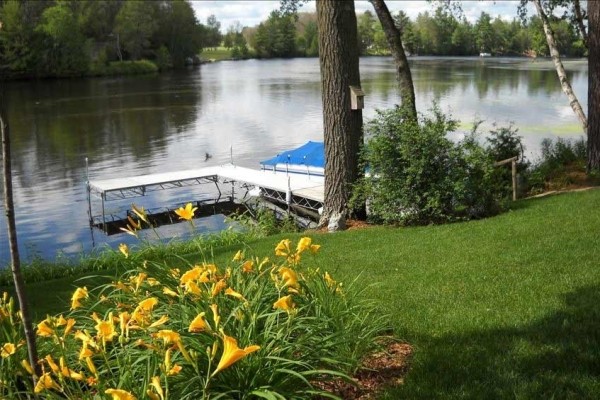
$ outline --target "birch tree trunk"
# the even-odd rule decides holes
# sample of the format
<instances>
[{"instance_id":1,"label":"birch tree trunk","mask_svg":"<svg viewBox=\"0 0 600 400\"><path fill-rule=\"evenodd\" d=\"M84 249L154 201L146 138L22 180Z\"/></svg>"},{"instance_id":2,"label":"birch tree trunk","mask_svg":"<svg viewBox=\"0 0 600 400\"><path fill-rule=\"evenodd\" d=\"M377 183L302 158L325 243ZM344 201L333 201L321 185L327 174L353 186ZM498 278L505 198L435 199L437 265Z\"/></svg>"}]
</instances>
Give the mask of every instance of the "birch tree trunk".
<instances>
[{"instance_id":1,"label":"birch tree trunk","mask_svg":"<svg viewBox=\"0 0 600 400\"><path fill-rule=\"evenodd\" d=\"M588 109L589 119L587 144L588 156L588 161L587 166L588 172L593 170L600 171L600 2L596 1L588 1L588 24L589 30L588 41L589 45L588 66Z\"/></svg>"},{"instance_id":2,"label":"birch tree trunk","mask_svg":"<svg viewBox=\"0 0 600 400\"><path fill-rule=\"evenodd\" d=\"M402 105L408 112L410 117L416 120L417 116L414 87L411 73L407 58L402 43L401 32L396 26L388 8L384 0L369 0L375 10L384 31L388 45L395 61L398 82L400 90L400 94Z\"/></svg>"},{"instance_id":3,"label":"birch tree trunk","mask_svg":"<svg viewBox=\"0 0 600 400\"><path fill-rule=\"evenodd\" d=\"M14 209L12 183L12 177L9 127L2 109L2 100L0 97L0 132L2 140L3 176L5 216L6 214L10 253L11 257L11 270L19 305L24 332L27 344L29 362L36 372L37 376L41 375L38 360L35 333L33 330L29 309L21 273Z\"/></svg>"},{"instance_id":4,"label":"birch tree trunk","mask_svg":"<svg viewBox=\"0 0 600 400\"><path fill-rule=\"evenodd\" d=\"M328 225L330 231L345 229L345 224L351 192L351 186L358 178L358 154L362 140L362 110L351 110L350 86L360 86L357 28L354 1L316 0L322 95L325 158L325 192L324 207L319 226Z\"/></svg>"},{"instance_id":5,"label":"birch tree trunk","mask_svg":"<svg viewBox=\"0 0 600 400\"><path fill-rule=\"evenodd\" d=\"M544 11L541 4L541 0L533 0L533 2L543 23L543 26L546 38L550 51L551 56L553 60L563 91L567 96L570 102L571 107L581 122L584 132L587 132L587 128L588 122L585 114L571 86L562 63L556 42L554 38L554 33L550 26L548 17Z\"/></svg>"}]
</instances>

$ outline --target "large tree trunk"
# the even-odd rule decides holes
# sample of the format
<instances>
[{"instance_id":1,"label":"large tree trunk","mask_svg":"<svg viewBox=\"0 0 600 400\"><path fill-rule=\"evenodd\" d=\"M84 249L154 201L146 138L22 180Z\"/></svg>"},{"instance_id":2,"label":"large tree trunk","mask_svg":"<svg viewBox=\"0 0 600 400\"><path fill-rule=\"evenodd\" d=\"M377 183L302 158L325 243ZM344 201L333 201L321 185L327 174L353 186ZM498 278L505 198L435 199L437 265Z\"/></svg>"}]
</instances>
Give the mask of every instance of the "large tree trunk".
<instances>
[{"instance_id":1,"label":"large tree trunk","mask_svg":"<svg viewBox=\"0 0 600 400\"><path fill-rule=\"evenodd\" d=\"M570 105L582 124L583 131L587 133L587 128L588 122L585 114L571 86L562 63L559 51L554 37L554 33L550 26L548 17L544 11L541 4L541 0L533 0L539 15L543 23L543 26L546 38L550 51L551 56L554 62L555 66L563 91L567 96L570 102Z\"/></svg>"},{"instance_id":2,"label":"large tree trunk","mask_svg":"<svg viewBox=\"0 0 600 400\"><path fill-rule=\"evenodd\" d=\"M406 55L402 43L401 32L396 26L387 6L383 0L369 0L375 10L383 29L391 52L395 61L402 105L408 112L410 117L416 120L417 116L414 87L411 73Z\"/></svg>"},{"instance_id":3,"label":"large tree trunk","mask_svg":"<svg viewBox=\"0 0 600 400\"><path fill-rule=\"evenodd\" d=\"M588 46L589 50L588 61L588 112L589 116L588 135L587 141L588 145L588 161L587 165L588 171L596 170L600 171L600 2L594 1L588 1Z\"/></svg>"},{"instance_id":4,"label":"large tree trunk","mask_svg":"<svg viewBox=\"0 0 600 400\"><path fill-rule=\"evenodd\" d=\"M11 268L15 290L19 302L19 306L27 345L29 362L35 370L37 375L41 375L38 360L35 336L32 326L24 285L21 273L16 228L12 186L12 176L9 127L4 116L1 103L3 99L0 98L0 132L2 140L3 174L5 214L7 221L8 235L11 260Z\"/></svg>"},{"instance_id":5,"label":"large tree trunk","mask_svg":"<svg viewBox=\"0 0 600 400\"><path fill-rule=\"evenodd\" d=\"M345 223L351 191L351 185L356 181L358 174L358 154L362 138L362 110L351 110L350 86L360 86L359 62L357 40L357 23L354 5L354 1L318 0L316 4L319 36L319 53L321 76L325 155L325 192L324 209L319 225L329 224L329 230L333 231L345 228Z\"/></svg>"}]
</instances>

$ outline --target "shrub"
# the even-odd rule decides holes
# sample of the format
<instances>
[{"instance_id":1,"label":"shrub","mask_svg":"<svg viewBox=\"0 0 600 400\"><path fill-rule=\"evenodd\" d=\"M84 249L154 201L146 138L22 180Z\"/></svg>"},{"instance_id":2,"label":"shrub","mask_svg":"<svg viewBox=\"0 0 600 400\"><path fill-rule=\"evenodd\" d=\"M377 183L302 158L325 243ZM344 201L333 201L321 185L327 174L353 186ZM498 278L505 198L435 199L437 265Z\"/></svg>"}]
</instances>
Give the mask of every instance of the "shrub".
<instances>
[{"instance_id":1,"label":"shrub","mask_svg":"<svg viewBox=\"0 0 600 400\"><path fill-rule=\"evenodd\" d=\"M517 173L521 178L525 178L529 163L525 160L524 151L524 147L522 141L522 137L517 135L518 129L514 128L512 123L506 127L497 127L494 123L494 128L489 131L486 140L488 144L487 148L495 161L502 161L517 156L518 158L516 164ZM510 197L512 193L512 167L510 163L496 168L494 174L494 182L499 188L506 198ZM520 192L524 192L523 181L518 188Z\"/></svg>"},{"instance_id":2,"label":"shrub","mask_svg":"<svg viewBox=\"0 0 600 400\"><path fill-rule=\"evenodd\" d=\"M34 389L28 378L30 367L20 361L26 358L18 316L7 297L0 303L2 351L0 375L3 384L0 391L3 398L25 398L34 391L42 398L65 398L93 399L111 395L116 398L185 399L214 398L305 398L317 395L332 396L314 387L311 382L349 376L365 353L372 350L378 335L385 330L388 318L358 296L359 292L352 287L343 287L326 272L315 267L312 255L320 248L305 236L294 247L289 240L283 240L276 246L274 263L269 258L249 257L239 250L228 266L219 267L207 261L191 265L185 272L152 262L137 263L124 245L120 249L125 259L133 264L131 270L111 284L94 289L77 288L73 295L71 311L59 316L50 316L36 325L43 372ZM301 265L307 258L311 261L311 268Z\"/></svg>"},{"instance_id":3,"label":"shrub","mask_svg":"<svg viewBox=\"0 0 600 400\"><path fill-rule=\"evenodd\" d=\"M457 123L434 106L431 117L422 116L420 122L405 117L405 111L398 107L385 111L378 111L377 117L365 125L368 141L362 156L369 173L354 189L353 202L367 201L370 218L384 223L415 224L442 223L460 219L482 217L498 212L499 193L493 182L493 159L490 153L476 142L474 135L469 135L461 143L454 143L447 138L447 133L455 130Z\"/></svg>"},{"instance_id":4,"label":"shrub","mask_svg":"<svg viewBox=\"0 0 600 400\"><path fill-rule=\"evenodd\" d=\"M139 60L137 61L117 61L111 62L107 65L95 64L90 72L90 75L104 76L105 75L113 76L124 75L137 75L142 74L157 73L159 69L154 62L147 60Z\"/></svg>"}]
</instances>

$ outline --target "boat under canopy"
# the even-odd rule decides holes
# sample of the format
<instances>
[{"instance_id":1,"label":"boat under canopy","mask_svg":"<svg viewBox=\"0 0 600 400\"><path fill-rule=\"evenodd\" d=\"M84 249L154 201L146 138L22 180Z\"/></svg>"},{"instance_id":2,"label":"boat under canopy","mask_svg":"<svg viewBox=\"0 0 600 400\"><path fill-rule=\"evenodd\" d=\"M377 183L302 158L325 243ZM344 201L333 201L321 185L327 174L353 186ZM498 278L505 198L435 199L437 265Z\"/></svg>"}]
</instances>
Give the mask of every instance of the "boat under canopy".
<instances>
[{"instance_id":1,"label":"boat under canopy","mask_svg":"<svg viewBox=\"0 0 600 400\"><path fill-rule=\"evenodd\" d=\"M272 158L260 162L262 169L266 169L281 172L323 176L325 164L324 143L310 141L299 147L294 149L284 151Z\"/></svg>"}]
</instances>

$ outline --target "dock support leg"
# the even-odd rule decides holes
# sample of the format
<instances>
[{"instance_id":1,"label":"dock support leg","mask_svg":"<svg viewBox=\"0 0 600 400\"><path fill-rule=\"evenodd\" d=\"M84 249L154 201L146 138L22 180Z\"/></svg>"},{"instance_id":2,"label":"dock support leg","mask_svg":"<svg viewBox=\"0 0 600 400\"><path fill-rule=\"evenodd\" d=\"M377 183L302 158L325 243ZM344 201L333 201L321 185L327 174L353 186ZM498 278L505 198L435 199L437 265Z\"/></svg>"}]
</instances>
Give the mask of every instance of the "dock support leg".
<instances>
[{"instance_id":1,"label":"dock support leg","mask_svg":"<svg viewBox=\"0 0 600 400\"><path fill-rule=\"evenodd\" d=\"M102 204L102 213L103 229L106 234L107 231L106 225L105 210L105 195L103 192L101 196Z\"/></svg>"}]
</instances>

